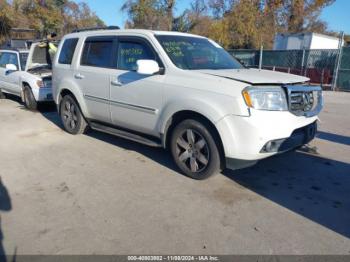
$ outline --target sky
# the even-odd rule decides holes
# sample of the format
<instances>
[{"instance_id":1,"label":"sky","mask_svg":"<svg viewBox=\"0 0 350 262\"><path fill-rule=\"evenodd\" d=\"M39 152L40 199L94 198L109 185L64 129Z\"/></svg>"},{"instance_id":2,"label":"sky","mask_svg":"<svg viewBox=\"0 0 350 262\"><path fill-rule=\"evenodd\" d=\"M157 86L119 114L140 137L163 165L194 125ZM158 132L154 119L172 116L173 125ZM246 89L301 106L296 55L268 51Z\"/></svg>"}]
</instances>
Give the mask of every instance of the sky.
<instances>
[{"instance_id":1,"label":"sky","mask_svg":"<svg viewBox=\"0 0 350 262\"><path fill-rule=\"evenodd\" d=\"M89 5L94 12L108 25L117 25L123 27L127 18L126 14L120 11L121 8L125 0L85 0ZM350 0L336 0L334 4L324 9L322 13L321 18L328 23L330 30L338 32L343 31L348 34L350 34L350 23L348 18L350 10ZM178 0L176 7L176 13L179 14L189 6L190 0ZM79 3L79 0L75 1Z\"/></svg>"}]
</instances>

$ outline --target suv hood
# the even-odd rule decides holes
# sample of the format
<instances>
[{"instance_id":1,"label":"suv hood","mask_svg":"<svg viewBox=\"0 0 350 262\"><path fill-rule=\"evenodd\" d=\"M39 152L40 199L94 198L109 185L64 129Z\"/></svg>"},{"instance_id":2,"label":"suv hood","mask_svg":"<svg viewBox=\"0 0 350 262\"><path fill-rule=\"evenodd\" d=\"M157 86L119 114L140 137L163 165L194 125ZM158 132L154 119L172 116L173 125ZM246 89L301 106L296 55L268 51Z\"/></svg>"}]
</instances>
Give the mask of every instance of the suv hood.
<instances>
[{"instance_id":1,"label":"suv hood","mask_svg":"<svg viewBox=\"0 0 350 262\"><path fill-rule=\"evenodd\" d=\"M271 84L290 84L303 83L309 81L309 78L301 76L285 73L267 70L251 69L229 69L227 70L198 70L198 72L224 78L230 79L242 82L253 85L257 85L262 84L262 85Z\"/></svg>"}]
</instances>

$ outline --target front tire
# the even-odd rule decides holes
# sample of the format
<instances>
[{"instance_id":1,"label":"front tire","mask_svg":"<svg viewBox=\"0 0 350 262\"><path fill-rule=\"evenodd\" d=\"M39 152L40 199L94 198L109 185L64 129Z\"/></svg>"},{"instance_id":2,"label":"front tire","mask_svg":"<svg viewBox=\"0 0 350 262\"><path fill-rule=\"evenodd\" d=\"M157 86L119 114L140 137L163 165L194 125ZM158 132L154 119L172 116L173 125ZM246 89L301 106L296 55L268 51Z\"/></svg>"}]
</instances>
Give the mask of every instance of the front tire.
<instances>
[{"instance_id":1,"label":"front tire","mask_svg":"<svg viewBox=\"0 0 350 262\"><path fill-rule=\"evenodd\" d=\"M171 151L174 161L182 172L186 175L194 179L201 180L205 179L220 171L220 156L219 149L214 139L214 133L210 128L198 121L190 119L188 119L177 125L173 131L170 143Z\"/></svg>"},{"instance_id":2,"label":"front tire","mask_svg":"<svg viewBox=\"0 0 350 262\"><path fill-rule=\"evenodd\" d=\"M66 131L71 134L76 135L84 133L87 127L87 122L86 122L76 101L71 95L67 95L62 98L60 105L60 115L65 131Z\"/></svg>"},{"instance_id":3,"label":"front tire","mask_svg":"<svg viewBox=\"0 0 350 262\"><path fill-rule=\"evenodd\" d=\"M37 101L36 101L31 89L29 86L25 86L23 91L24 97L24 101L25 107L29 110L33 111L37 110Z\"/></svg>"}]
</instances>

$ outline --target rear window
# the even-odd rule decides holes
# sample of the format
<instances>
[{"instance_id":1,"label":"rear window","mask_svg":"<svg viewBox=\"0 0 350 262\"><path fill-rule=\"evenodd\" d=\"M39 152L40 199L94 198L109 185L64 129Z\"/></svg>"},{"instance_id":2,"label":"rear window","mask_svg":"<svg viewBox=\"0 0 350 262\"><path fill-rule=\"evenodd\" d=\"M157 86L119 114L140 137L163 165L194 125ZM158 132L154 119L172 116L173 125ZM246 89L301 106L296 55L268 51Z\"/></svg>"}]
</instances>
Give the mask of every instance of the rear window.
<instances>
[{"instance_id":1,"label":"rear window","mask_svg":"<svg viewBox=\"0 0 350 262\"><path fill-rule=\"evenodd\" d=\"M66 39L62 47L58 62L61 64L65 64L69 65L72 63L72 59L75 51L76 46L78 42L78 38L73 38L71 39Z\"/></svg>"},{"instance_id":2,"label":"rear window","mask_svg":"<svg viewBox=\"0 0 350 262\"><path fill-rule=\"evenodd\" d=\"M85 43L81 60L81 65L98 67L109 68L113 68L113 57L112 53L114 40L113 38L106 38L103 37L99 38L93 38L87 39Z\"/></svg>"}]
</instances>

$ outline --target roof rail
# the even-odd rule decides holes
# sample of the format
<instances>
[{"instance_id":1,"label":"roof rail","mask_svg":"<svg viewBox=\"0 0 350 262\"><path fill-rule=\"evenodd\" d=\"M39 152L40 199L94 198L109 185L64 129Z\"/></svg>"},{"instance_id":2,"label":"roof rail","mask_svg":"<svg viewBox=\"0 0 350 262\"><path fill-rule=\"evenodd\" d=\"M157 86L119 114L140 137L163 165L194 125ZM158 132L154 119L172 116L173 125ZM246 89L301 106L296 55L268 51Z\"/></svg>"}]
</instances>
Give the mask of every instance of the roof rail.
<instances>
[{"instance_id":1,"label":"roof rail","mask_svg":"<svg viewBox=\"0 0 350 262\"><path fill-rule=\"evenodd\" d=\"M83 32L87 31L104 30L118 30L121 28L118 26L108 26L106 27L98 27L82 28L73 30L72 33Z\"/></svg>"}]
</instances>

